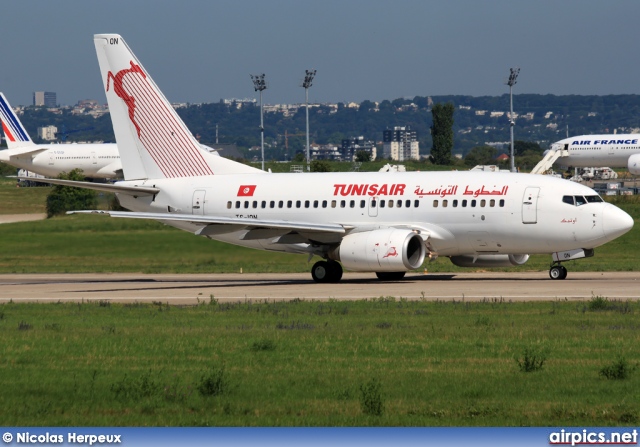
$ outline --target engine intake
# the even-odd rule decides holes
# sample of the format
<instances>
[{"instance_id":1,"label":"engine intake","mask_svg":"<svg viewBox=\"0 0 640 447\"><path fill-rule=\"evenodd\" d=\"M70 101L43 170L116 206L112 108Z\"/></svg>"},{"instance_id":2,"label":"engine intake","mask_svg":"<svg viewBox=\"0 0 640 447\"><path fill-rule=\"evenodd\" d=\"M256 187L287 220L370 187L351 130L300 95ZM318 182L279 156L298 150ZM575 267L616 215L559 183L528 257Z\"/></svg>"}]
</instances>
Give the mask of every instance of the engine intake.
<instances>
[{"instance_id":1,"label":"engine intake","mask_svg":"<svg viewBox=\"0 0 640 447\"><path fill-rule=\"evenodd\" d=\"M634 154L629 157L628 162L628 169L631 174L635 175L639 175L640 173L640 154Z\"/></svg>"},{"instance_id":2,"label":"engine intake","mask_svg":"<svg viewBox=\"0 0 640 447\"><path fill-rule=\"evenodd\" d=\"M465 255L451 256L450 259L453 264L460 267L508 267L522 265L527 262L529 258L529 254L484 254L482 255Z\"/></svg>"},{"instance_id":3,"label":"engine intake","mask_svg":"<svg viewBox=\"0 0 640 447\"><path fill-rule=\"evenodd\" d=\"M423 240L419 235L410 230L390 228L351 234L344 237L340 245L330 253L330 258L339 260L346 269L353 271L393 272L412 270L420 267L424 261L426 250Z\"/></svg>"}]
</instances>

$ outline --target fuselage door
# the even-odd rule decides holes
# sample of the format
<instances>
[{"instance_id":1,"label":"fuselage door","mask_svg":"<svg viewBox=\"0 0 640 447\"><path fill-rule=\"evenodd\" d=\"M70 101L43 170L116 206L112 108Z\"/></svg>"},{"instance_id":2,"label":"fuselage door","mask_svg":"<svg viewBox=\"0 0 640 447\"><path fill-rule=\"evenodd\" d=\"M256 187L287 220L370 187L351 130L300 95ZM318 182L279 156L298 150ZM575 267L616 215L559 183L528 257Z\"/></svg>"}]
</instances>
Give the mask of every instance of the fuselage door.
<instances>
[{"instance_id":1,"label":"fuselage door","mask_svg":"<svg viewBox=\"0 0 640 447\"><path fill-rule=\"evenodd\" d=\"M192 204L192 214L204 215L204 205L205 195L206 191L202 190L196 190L193 195Z\"/></svg>"},{"instance_id":2,"label":"fuselage door","mask_svg":"<svg viewBox=\"0 0 640 447\"><path fill-rule=\"evenodd\" d=\"M378 215L379 199L376 197L371 197L369 200L369 208L368 213L369 211L369 217L377 217Z\"/></svg>"},{"instance_id":3,"label":"fuselage door","mask_svg":"<svg viewBox=\"0 0 640 447\"><path fill-rule=\"evenodd\" d=\"M522 208L522 220L524 224L533 224L537 223L537 206L538 196L540 188L538 187L527 187L524 192Z\"/></svg>"},{"instance_id":4,"label":"fuselage door","mask_svg":"<svg viewBox=\"0 0 640 447\"><path fill-rule=\"evenodd\" d=\"M94 151L91 152L92 164L97 164L97 159L96 152Z\"/></svg>"}]
</instances>

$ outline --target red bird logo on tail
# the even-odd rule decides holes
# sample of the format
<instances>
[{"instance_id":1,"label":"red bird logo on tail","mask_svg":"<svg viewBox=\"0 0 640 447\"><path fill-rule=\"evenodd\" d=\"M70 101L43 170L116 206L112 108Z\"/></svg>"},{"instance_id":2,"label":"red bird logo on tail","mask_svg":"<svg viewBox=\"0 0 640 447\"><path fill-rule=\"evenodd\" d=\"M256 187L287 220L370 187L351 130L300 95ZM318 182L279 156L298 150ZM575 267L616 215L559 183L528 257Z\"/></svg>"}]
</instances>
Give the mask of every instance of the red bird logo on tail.
<instances>
[{"instance_id":1,"label":"red bird logo on tail","mask_svg":"<svg viewBox=\"0 0 640 447\"><path fill-rule=\"evenodd\" d=\"M137 131L138 137L140 137L140 126L136 122L134 117L135 105L135 98L126 92L123 85L123 79L126 74L131 73L139 73L146 80L146 75L140 66L135 64L130 60L131 69L125 69L121 70L114 75L110 70L108 73L106 91L109 91L110 80L113 79L114 92L125 102L128 108L129 116Z\"/></svg>"}]
</instances>

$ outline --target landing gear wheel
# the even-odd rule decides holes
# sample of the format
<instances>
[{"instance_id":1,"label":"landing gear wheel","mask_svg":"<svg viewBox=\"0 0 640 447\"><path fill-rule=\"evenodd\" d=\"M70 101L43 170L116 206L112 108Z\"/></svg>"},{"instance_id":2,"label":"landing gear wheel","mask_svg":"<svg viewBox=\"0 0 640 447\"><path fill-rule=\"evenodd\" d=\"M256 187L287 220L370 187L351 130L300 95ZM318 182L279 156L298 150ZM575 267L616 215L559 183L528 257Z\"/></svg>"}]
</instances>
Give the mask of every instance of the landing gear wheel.
<instances>
[{"instance_id":1,"label":"landing gear wheel","mask_svg":"<svg viewBox=\"0 0 640 447\"><path fill-rule=\"evenodd\" d=\"M376 276L377 276L379 280L386 281L395 281L400 280L404 278L406 272L376 272Z\"/></svg>"},{"instance_id":2,"label":"landing gear wheel","mask_svg":"<svg viewBox=\"0 0 640 447\"><path fill-rule=\"evenodd\" d=\"M556 280L561 279L565 279L567 276L567 270L564 266L560 265L555 265L557 266L552 266L549 271L549 274L550 278Z\"/></svg>"},{"instance_id":3,"label":"landing gear wheel","mask_svg":"<svg viewBox=\"0 0 640 447\"><path fill-rule=\"evenodd\" d=\"M313 266L311 270L312 277L314 281L320 283L324 283L328 282L332 271L330 266L328 262L324 261L317 261Z\"/></svg>"},{"instance_id":4,"label":"landing gear wheel","mask_svg":"<svg viewBox=\"0 0 640 447\"><path fill-rule=\"evenodd\" d=\"M330 279L328 282L336 283L340 281L342 277L343 273L343 270L341 266L338 262L332 260L328 260L327 263L329 267L330 273Z\"/></svg>"}]
</instances>

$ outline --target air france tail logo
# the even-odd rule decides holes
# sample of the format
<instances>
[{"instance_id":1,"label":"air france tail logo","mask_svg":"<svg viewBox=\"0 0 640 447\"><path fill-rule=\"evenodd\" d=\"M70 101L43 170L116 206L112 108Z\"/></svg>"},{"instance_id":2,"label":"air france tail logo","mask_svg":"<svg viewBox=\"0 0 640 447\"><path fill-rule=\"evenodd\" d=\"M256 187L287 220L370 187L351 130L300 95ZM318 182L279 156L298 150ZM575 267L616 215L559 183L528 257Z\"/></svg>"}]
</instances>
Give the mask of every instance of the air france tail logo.
<instances>
[{"instance_id":1,"label":"air france tail logo","mask_svg":"<svg viewBox=\"0 0 640 447\"><path fill-rule=\"evenodd\" d=\"M135 110L135 98L131 95L127 94L123 86L123 79L126 74L131 73L139 73L142 77L146 79L146 75L139 65L134 64L134 62L130 60L131 69L125 69L121 70L114 76L110 70L108 73L106 91L109 91L110 80L113 79L114 92L124 101L127 106L131 122L133 123L137 131L138 137L140 137L141 128L135 120L134 114Z\"/></svg>"},{"instance_id":2,"label":"air france tail logo","mask_svg":"<svg viewBox=\"0 0 640 447\"><path fill-rule=\"evenodd\" d=\"M21 142L26 142L30 140L26 132L13 111L10 107L3 95L0 95L0 117L2 121L2 126L5 136L9 142L14 142L18 141Z\"/></svg>"}]
</instances>

